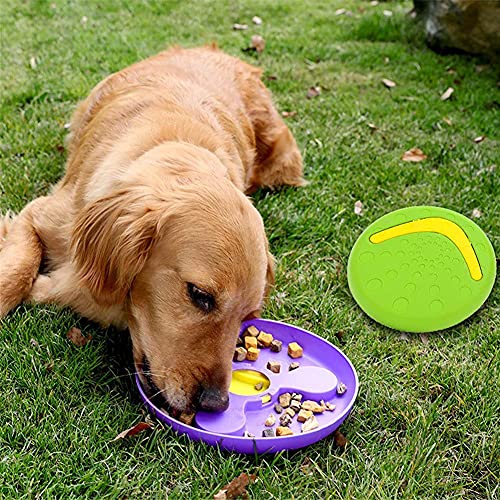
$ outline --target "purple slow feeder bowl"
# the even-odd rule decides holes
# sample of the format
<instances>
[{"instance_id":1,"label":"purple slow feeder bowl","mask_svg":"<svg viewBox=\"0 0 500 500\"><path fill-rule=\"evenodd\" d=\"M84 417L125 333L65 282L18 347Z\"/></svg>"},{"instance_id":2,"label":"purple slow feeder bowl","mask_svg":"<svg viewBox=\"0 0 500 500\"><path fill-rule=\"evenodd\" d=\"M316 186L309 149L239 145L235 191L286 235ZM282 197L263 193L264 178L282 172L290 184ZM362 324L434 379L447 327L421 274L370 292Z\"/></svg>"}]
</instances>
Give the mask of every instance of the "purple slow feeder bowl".
<instances>
[{"instance_id":1,"label":"purple slow feeder bowl","mask_svg":"<svg viewBox=\"0 0 500 500\"><path fill-rule=\"evenodd\" d=\"M347 357L336 347L319 336L295 326L275 321L262 319L253 319L242 323L241 332L251 325L272 335L283 342L283 349L279 354L266 349L261 349L258 361L233 362L233 370L245 369L259 371L269 378L270 386L264 393L250 396L245 396L229 393L229 408L223 413L198 412L193 426L184 424L170 416L151 402L144 392L137 374L136 381L140 395L149 411L179 433L184 433L191 439L201 441L228 451L250 454L276 453L280 451L302 448L322 439L337 429L350 413L358 392L358 379L355 369ZM267 438L261 437L265 419L273 412L279 395L284 392L298 392L304 394L304 399L321 400L337 405L335 410L316 415L319 425L317 429L303 433L300 432L300 423L295 419L290 427L294 432L292 436L273 437ZM287 355L287 344L296 341L304 348L303 357L293 360ZM281 373L275 375L265 367L270 360L280 361L282 366ZM339 382L345 383L347 390L343 395L338 395L336 389ZM291 361L299 361L301 367L289 372L288 367ZM261 397L268 393L272 399L267 403L262 403ZM243 436L246 429L257 437L252 438Z\"/></svg>"}]
</instances>

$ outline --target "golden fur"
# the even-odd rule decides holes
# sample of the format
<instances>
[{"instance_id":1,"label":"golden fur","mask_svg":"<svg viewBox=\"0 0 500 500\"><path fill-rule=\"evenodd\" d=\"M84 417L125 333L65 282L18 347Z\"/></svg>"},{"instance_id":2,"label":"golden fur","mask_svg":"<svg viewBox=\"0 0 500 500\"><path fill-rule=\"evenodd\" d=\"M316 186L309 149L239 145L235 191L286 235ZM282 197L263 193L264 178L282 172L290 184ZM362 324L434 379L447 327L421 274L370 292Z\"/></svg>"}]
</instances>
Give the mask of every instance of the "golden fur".
<instances>
[{"instance_id":1,"label":"golden fur","mask_svg":"<svg viewBox=\"0 0 500 500\"><path fill-rule=\"evenodd\" d=\"M33 200L16 218L0 217L0 319L22 301L49 302L71 307L84 316L101 323L130 329L136 366L149 390L158 390L173 410L186 411L198 406L214 411L226 408L233 350L240 323L246 317L259 314L266 291L273 278L273 264L260 215L245 195L262 186L303 185L302 162L295 140L273 106L270 95L260 80L261 71L212 47L192 49L173 48L112 75L99 84L78 107L71 122L66 173L50 195Z\"/></svg>"}]
</instances>

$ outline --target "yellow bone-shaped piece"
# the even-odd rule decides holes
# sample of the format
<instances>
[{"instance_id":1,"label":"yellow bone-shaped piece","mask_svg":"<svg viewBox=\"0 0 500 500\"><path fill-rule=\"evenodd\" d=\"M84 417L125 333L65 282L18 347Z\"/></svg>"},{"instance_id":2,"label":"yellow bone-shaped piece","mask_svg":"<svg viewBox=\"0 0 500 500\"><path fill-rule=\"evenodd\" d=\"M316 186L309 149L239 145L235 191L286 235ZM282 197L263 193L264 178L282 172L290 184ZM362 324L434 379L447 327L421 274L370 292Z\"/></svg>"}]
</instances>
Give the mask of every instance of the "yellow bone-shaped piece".
<instances>
[{"instance_id":1,"label":"yellow bone-shaped piece","mask_svg":"<svg viewBox=\"0 0 500 500\"><path fill-rule=\"evenodd\" d=\"M401 224L378 232L371 235L369 239L372 243L378 244L393 238L410 234L424 232L431 232L440 234L448 238L454 243L461 253L466 263L473 280L478 281L482 278L482 272L475 252L467 236L461 227L450 220L438 217L430 217Z\"/></svg>"}]
</instances>

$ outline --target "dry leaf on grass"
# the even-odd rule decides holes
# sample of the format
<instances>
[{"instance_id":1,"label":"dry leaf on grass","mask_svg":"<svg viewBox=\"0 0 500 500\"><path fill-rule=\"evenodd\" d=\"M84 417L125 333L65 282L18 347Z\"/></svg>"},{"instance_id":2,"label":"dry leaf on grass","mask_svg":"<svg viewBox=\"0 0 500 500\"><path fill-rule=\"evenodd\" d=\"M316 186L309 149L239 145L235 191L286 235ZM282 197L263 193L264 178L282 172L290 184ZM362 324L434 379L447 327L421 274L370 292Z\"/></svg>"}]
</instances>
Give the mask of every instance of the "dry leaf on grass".
<instances>
[{"instance_id":1,"label":"dry leaf on grass","mask_svg":"<svg viewBox=\"0 0 500 500\"><path fill-rule=\"evenodd\" d=\"M401 159L404 161L411 162L419 162L424 160L427 158L427 154L426 156L421 149L417 148L412 148L404 153Z\"/></svg>"},{"instance_id":2,"label":"dry leaf on grass","mask_svg":"<svg viewBox=\"0 0 500 500\"><path fill-rule=\"evenodd\" d=\"M452 122L451 119L447 118L449 117L445 117L442 119L447 125L452 126Z\"/></svg>"},{"instance_id":3,"label":"dry leaf on grass","mask_svg":"<svg viewBox=\"0 0 500 500\"><path fill-rule=\"evenodd\" d=\"M265 41L263 37L259 35L253 35L251 39L251 47L259 53L263 52L265 48Z\"/></svg>"},{"instance_id":4,"label":"dry leaf on grass","mask_svg":"<svg viewBox=\"0 0 500 500\"><path fill-rule=\"evenodd\" d=\"M484 136L479 136L475 138L474 137L474 142L476 143L480 143L484 141L486 137Z\"/></svg>"},{"instance_id":5,"label":"dry leaf on grass","mask_svg":"<svg viewBox=\"0 0 500 500\"><path fill-rule=\"evenodd\" d=\"M35 57L31 57L29 63L30 63L30 67L33 69L35 69L37 66L37 61Z\"/></svg>"},{"instance_id":6,"label":"dry leaf on grass","mask_svg":"<svg viewBox=\"0 0 500 500\"><path fill-rule=\"evenodd\" d=\"M128 429L118 434L112 441L112 442L134 436L142 432L147 429L151 429L152 428L152 424L145 422L139 422L139 423Z\"/></svg>"},{"instance_id":7,"label":"dry leaf on grass","mask_svg":"<svg viewBox=\"0 0 500 500\"><path fill-rule=\"evenodd\" d=\"M373 131L379 130L378 129L378 128L375 124L371 123L367 123L367 126Z\"/></svg>"},{"instance_id":8,"label":"dry leaf on grass","mask_svg":"<svg viewBox=\"0 0 500 500\"><path fill-rule=\"evenodd\" d=\"M302 463L299 467L299 469L303 474L308 475L313 475L313 471L314 465L312 461L309 457L305 457L305 458Z\"/></svg>"},{"instance_id":9,"label":"dry leaf on grass","mask_svg":"<svg viewBox=\"0 0 500 500\"><path fill-rule=\"evenodd\" d=\"M252 22L256 25L262 25L262 20L259 16L255 16L252 18Z\"/></svg>"},{"instance_id":10,"label":"dry leaf on grass","mask_svg":"<svg viewBox=\"0 0 500 500\"><path fill-rule=\"evenodd\" d=\"M448 100L452 95L454 91L455 90L451 87L449 87L441 96L441 100L446 101L444 100Z\"/></svg>"},{"instance_id":11,"label":"dry leaf on grass","mask_svg":"<svg viewBox=\"0 0 500 500\"><path fill-rule=\"evenodd\" d=\"M321 91L321 88L318 86L313 86L309 88L306 94L306 97L309 98L314 98L320 95Z\"/></svg>"},{"instance_id":12,"label":"dry leaf on grass","mask_svg":"<svg viewBox=\"0 0 500 500\"><path fill-rule=\"evenodd\" d=\"M388 88L393 88L397 85L396 84L394 81L384 78L383 80L382 78L382 83Z\"/></svg>"},{"instance_id":13,"label":"dry leaf on grass","mask_svg":"<svg viewBox=\"0 0 500 500\"><path fill-rule=\"evenodd\" d=\"M92 335L84 336L79 328L73 327L67 332L67 337L74 345L78 347L82 347L86 345L91 339L92 341Z\"/></svg>"},{"instance_id":14,"label":"dry leaf on grass","mask_svg":"<svg viewBox=\"0 0 500 500\"><path fill-rule=\"evenodd\" d=\"M479 218L484 214L477 208L476 208L472 210L471 216L474 218Z\"/></svg>"},{"instance_id":15,"label":"dry leaf on grass","mask_svg":"<svg viewBox=\"0 0 500 500\"><path fill-rule=\"evenodd\" d=\"M296 115L297 113L297 111L282 111L282 116L286 118L288 117L292 117Z\"/></svg>"},{"instance_id":16,"label":"dry leaf on grass","mask_svg":"<svg viewBox=\"0 0 500 500\"><path fill-rule=\"evenodd\" d=\"M357 215L361 216L363 213L363 203L359 200L355 202L354 207L354 213Z\"/></svg>"},{"instance_id":17,"label":"dry leaf on grass","mask_svg":"<svg viewBox=\"0 0 500 500\"><path fill-rule=\"evenodd\" d=\"M334 433L334 438L335 444L339 447L345 447L347 443L347 438L338 430L337 429Z\"/></svg>"},{"instance_id":18,"label":"dry leaf on grass","mask_svg":"<svg viewBox=\"0 0 500 500\"><path fill-rule=\"evenodd\" d=\"M420 333L419 335L421 340L423 344L428 345L429 343L429 338L427 333Z\"/></svg>"},{"instance_id":19,"label":"dry leaf on grass","mask_svg":"<svg viewBox=\"0 0 500 500\"><path fill-rule=\"evenodd\" d=\"M232 28L234 29L232 30L246 30L248 29L248 25L244 24L235 23Z\"/></svg>"},{"instance_id":20,"label":"dry leaf on grass","mask_svg":"<svg viewBox=\"0 0 500 500\"><path fill-rule=\"evenodd\" d=\"M391 17L393 14L393 12L389 10L383 10L383 15L387 17Z\"/></svg>"},{"instance_id":21,"label":"dry leaf on grass","mask_svg":"<svg viewBox=\"0 0 500 500\"><path fill-rule=\"evenodd\" d=\"M219 491L215 496L214 494L214 500L230 500L238 498L240 496L247 497L248 495L246 489L248 485L256 480L256 475L253 474L249 475L246 473L242 473Z\"/></svg>"},{"instance_id":22,"label":"dry leaf on grass","mask_svg":"<svg viewBox=\"0 0 500 500\"><path fill-rule=\"evenodd\" d=\"M346 9L344 8L339 8L341 9L337 9L334 13L336 15L341 15L346 13Z\"/></svg>"}]
</instances>

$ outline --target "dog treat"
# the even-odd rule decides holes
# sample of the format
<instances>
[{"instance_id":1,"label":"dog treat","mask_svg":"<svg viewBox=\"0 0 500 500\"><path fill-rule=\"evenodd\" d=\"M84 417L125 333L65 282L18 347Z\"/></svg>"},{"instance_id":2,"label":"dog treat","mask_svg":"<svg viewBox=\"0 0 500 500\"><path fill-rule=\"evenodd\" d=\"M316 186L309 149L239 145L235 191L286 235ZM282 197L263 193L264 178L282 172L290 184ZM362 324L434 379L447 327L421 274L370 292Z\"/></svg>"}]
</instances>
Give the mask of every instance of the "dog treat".
<instances>
[{"instance_id":1,"label":"dog treat","mask_svg":"<svg viewBox=\"0 0 500 500\"><path fill-rule=\"evenodd\" d=\"M260 382L256 384L255 385L254 387L255 389L260 391L263 387L263 382Z\"/></svg>"},{"instance_id":2,"label":"dog treat","mask_svg":"<svg viewBox=\"0 0 500 500\"><path fill-rule=\"evenodd\" d=\"M272 398L270 394L265 394L261 399L262 404L265 404L271 401Z\"/></svg>"},{"instance_id":3,"label":"dog treat","mask_svg":"<svg viewBox=\"0 0 500 500\"><path fill-rule=\"evenodd\" d=\"M295 400L300 402L301 400L302 402L303 396L303 395L299 393L292 393L292 400Z\"/></svg>"},{"instance_id":4,"label":"dog treat","mask_svg":"<svg viewBox=\"0 0 500 500\"><path fill-rule=\"evenodd\" d=\"M291 404L290 402L290 407L293 411L298 412L301 408L301 404L299 401L295 400L292 399Z\"/></svg>"},{"instance_id":5,"label":"dog treat","mask_svg":"<svg viewBox=\"0 0 500 500\"><path fill-rule=\"evenodd\" d=\"M281 352L282 348L282 342L276 339L275 339L271 342L270 347L270 349L271 351L276 353Z\"/></svg>"},{"instance_id":6,"label":"dog treat","mask_svg":"<svg viewBox=\"0 0 500 500\"><path fill-rule=\"evenodd\" d=\"M247 355L246 359L252 361L254 361L258 359L260 350L256 348L252 347L249 347L247 351Z\"/></svg>"},{"instance_id":7,"label":"dog treat","mask_svg":"<svg viewBox=\"0 0 500 500\"><path fill-rule=\"evenodd\" d=\"M303 423L301 428L302 432L305 432L310 431L319 427L319 424L315 416L313 415Z\"/></svg>"},{"instance_id":8,"label":"dog treat","mask_svg":"<svg viewBox=\"0 0 500 500\"><path fill-rule=\"evenodd\" d=\"M276 435L279 436L284 436L293 435L293 431L288 427L282 426L278 426L276 429Z\"/></svg>"},{"instance_id":9,"label":"dog treat","mask_svg":"<svg viewBox=\"0 0 500 500\"><path fill-rule=\"evenodd\" d=\"M300 367L300 363L298 362L291 362L289 366L288 371L292 371Z\"/></svg>"},{"instance_id":10,"label":"dog treat","mask_svg":"<svg viewBox=\"0 0 500 500\"><path fill-rule=\"evenodd\" d=\"M268 347L272 344L273 338L272 334L267 333L263 331L261 331L258 336L257 339L264 347Z\"/></svg>"},{"instance_id":11,"label":"dog treat","mask_svg":"<svg viewBox=\"0 0 500 500\"><path fill-rule=\"evenodd\" d=\"M313 417L313 412L308 410L302 409L298 412L297 419L300 422L304 422L310 418L312 415Z\"/></svg>"},{"instance_id":12,"label":"dog treat","mask_svg":"<svg viewBox=\"0 0 500 500\"><path fill-rule=\"evenodd\" d=\"M255 337L247 336L249 337L245 337L245 347L248 351L249 348L257 348L257 340Z\"/></svg>"},{"instance_id":13,"label":"dog treat","mask_svg":"<svg viewBox=\"0 0 500 500\"><path fill-rule=\"evenodd\" d=\"M179 421L187 425L192 425L195 415L195 413L181 413L178 418Z\"/></svg>"},{"instance_id":14,"label":"dog treat","mask_svg":"<svg viewBox=\"0 0 500 500\"><path fill-rule=\"evenodd\" d=\"M283 412L283 408L280 404L276 403L278 404L275 404L274 409L276 413L281 414Z\"/></svg>"},{"instance_id":15,"label":"dog treat","mask_svg":"<svg viewBox=\"0 0 500 500\"><path fill-rule=\"evenodd\" d=\"M285 413L280 416L280 422L281 426L289 426L292 422L292 418L287 414Z\"/></svg>"},{"instance_id":16,"label":"dog treat","mask_svg":"<svg viewBox=\"0 0 500 500\"><path fill-rule=\"evenodd\" d=\"M344 383L340 382L339 382L337 386L337 394L341 395L345 393L347 389L346 385Z\"/></svg>"},{"instance_id":17,"label":"dog treat","mask_svg":"<svg viewBox=\"0 0 500 500\"><path fill-rule=\"evenodd\" d=\"M325 411L325 407L322 406L316 402L311 400L307 400L303 402L302 403L302 409L308 410L313 412L314 413L322 413Z\"/></svg>"},{"instance_id":18,"label":"dog treat","mask_svg":"<svg viewBox=\"0 0 500 500\"><path fill-rule=\"evenodd\" d=\"M336 409L336 405L332 404L328 402L325 405L327 410L330 411L332 411Z\"/></svg>"},{"instance_id":19,"label":"dog treat","mask_svg":"<svg viewBox=\"0 0 500 500\"><path fill-rule=\"evenodd\" d=\"M254 438L256 436L248 431L245 431L244 433L244 437Z\"/></svg>"},{"instance_id":20,"label":"dog treat","mask_svg":"<svg viewBox=\"0 0 500 500\"><path fill-rule=\"evenodd\" d=\"M286 409L285 412L287 414L291 417L293 418L295 416L296 412L290 407Z\"/></svg>"},{"instance_id":21,"label":"dog treat","mask_svg":"<svg viewBox=\"0 0 500 500\"><path fill-rule=\"evenodd\" d=\"M271 413L265 421L265 426L268 427L272 427L276 422L276 417L272 414Z\"/></svg>"},{"instance_id":22,"label":"dog treat","mask_svg":"<svg viewBox=\"0 0 500 500\"><path fill-rule=\"evenodd\" d=\"M244 346L244 341L242 337L238 336L237 339L236 343L236 347L240 347Z\"/></svg>"},{"instance_id":23,"label":"dog treat","mask_svg":"<svg viewBox=\"0 0 500 500\"><path fill-rule=\"evenodd\" d=\"M303 349L297 342L293 342L288 345L288 355L293 358L297 358L302 357L303 353Z\"/></svg>"},{"instance_id":24,"label":"dog treat","mask_svg":"<svg viewBox=\"0 0 500 500\"><path fill-rule=\"evenodd\" d=\"M262 436L265 437L274 437L275 435L274 429L270 428L266 429L265 428L262 432Z\"/></svg>"},{"instance_id":25,"label":"dog treat","mask_svg":"<svg viewBox=\"0 0 500 500\"><path fill-rule=\"evenodd\" d=\"M276 361L269 361L267 365L267 369L274 373L280 373L281 367L281 363L280 363Z\"/></svg>"},{"instance_id":26,"label":"dog treat","mask_svg":"<svg viewBox=\"0 0 500 500\"><path fill-rule=\"evenodd\" d=\"M284 408L290 407L289 406L291 401L291 397L290 393L284 393L280 395L278 399L279 400L279 404Z\"/></svg>"},{"instance_id":27,"label":"dog treat","mask_svg":"<svg viewBox=\"0 0 500 500\"><path fill-rule=\"evenodd\" d=\"M243 336L245 337L249 336L252 337L256 337L259 335L259 331L255 326L251 325L244 331Z\"/></svg>"},{"instance_id":28,"label":"dog treat","mask_svg":"<svg viewBox=\"0 0 500 500\"><path fill-rule=\"evenodd\" d=\"M247 350L243 347L237 347L235 350L233 358L234 361L244 361L246 358L247 354Z\"/></svg>"}]
</instances>

